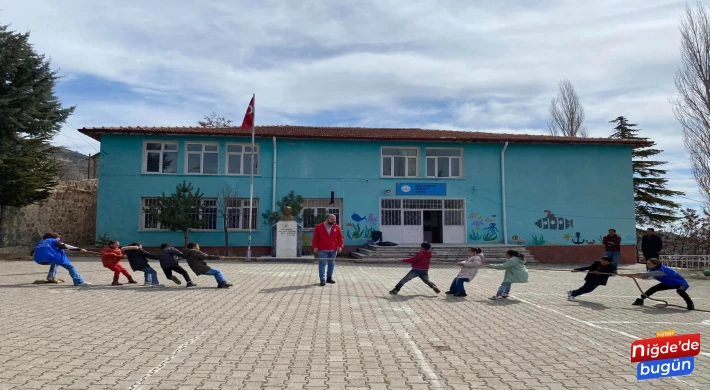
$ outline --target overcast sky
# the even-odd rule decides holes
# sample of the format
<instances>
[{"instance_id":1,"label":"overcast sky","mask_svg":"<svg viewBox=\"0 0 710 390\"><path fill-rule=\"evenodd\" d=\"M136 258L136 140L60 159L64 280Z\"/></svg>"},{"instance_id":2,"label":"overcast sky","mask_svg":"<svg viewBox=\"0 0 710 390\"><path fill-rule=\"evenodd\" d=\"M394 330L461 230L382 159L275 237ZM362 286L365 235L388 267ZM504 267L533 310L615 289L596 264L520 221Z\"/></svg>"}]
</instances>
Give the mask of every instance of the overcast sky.
<instances>
[{"instance_id":1,"label":"overcast sky","mask_svg":"<svg viewBox=\"0 0 710 390\"><path fill-rule=\"evenodd\" d=\"M556 95L558 79L570 78L584 104L590 136L608 137L613 126L606 122L622 115L643 129L641 134L657 141L668 164L671 188L687 192L687 198L700 200L684 150L681 131L668 100L676 93L672 79L680 58L678 22L685 5L683 1L639 0L556 1L390 0L303 0L299 1L175 0L12 0L2 5L0 22L18 31L28 31L37 50L48 55L64 77L57 91L64 105L78 105L56 143L84 152L95 152L96 143L77 133L76 128L96 126L190 126L212 111L240 122L252 93L256 93L257 124L291 124L337 126L415 127L421 128L545 134L549 102ZM676 199L689 207L701 206L687 199Z\"/></svg>"}]
</instances>

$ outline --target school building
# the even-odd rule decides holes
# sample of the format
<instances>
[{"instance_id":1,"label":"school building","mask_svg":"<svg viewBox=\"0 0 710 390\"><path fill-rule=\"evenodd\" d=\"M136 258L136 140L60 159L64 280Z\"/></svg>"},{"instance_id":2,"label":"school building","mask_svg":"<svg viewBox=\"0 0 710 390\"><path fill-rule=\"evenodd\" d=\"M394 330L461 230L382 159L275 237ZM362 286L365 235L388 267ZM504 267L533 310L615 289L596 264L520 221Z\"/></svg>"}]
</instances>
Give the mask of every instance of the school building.
<instances>
[{"instance_id":1,"label":"school building","mask_svg":"<svg viewBox=\"0 0 710 390\"><path fill-rule=\"evenodd\" d=\"M116 127L84 128L79 131L101 142L96 236L108 235L125 243L137 241L154 248L167 241L182 246L182 233L166 230L143 210L163 194L169 195L185 180L204 193L203 208L196 217L205 221L205 228L190 233L190 238L207 248L224 247L224 226L229 230L230 246L246 248L251 206L254 254L271 253L271 228L261 214L274 209L276 202L291 191L305 198L302 219L306 246L317 218L328 212L336 215L345 235L346 252L357 250L371 239L373 230L382 232L383 240L400 244L439 243L447 245L522 245L541 262L596 258L604 253L601 240L609 228L615 228L622 239L622 262L631 263L636 259L634 200L631 147L644 141L411 129L308 127L296 126L258 126L256 132L253 164L250 131L236 128L170 127ZM225 183L237 188L238 196L229 199L226 225L218 206ZM250 169L254 169L254 201L249 205Z\"/></svg>"}]
</instances>

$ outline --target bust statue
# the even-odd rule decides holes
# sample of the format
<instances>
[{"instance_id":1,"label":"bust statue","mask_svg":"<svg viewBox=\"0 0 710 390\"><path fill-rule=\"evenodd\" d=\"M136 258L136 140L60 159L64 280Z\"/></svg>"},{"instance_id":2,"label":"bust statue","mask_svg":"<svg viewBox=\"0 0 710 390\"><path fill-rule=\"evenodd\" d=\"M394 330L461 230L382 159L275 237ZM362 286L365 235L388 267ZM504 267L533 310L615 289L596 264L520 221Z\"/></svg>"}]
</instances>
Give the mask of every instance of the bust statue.
<instances>
[{"instance_id":1,"label":"bust statue","mask_svg":"<svg viewBox=\"0 0 710 390\"><path fill-rule=\"evenodd\" d=\"M288 206L285 206L283 210L283 214L284 214L280 220L283 221L293 221L294 219L292 215L292 208Z\"/></svg>"}]
</instances>

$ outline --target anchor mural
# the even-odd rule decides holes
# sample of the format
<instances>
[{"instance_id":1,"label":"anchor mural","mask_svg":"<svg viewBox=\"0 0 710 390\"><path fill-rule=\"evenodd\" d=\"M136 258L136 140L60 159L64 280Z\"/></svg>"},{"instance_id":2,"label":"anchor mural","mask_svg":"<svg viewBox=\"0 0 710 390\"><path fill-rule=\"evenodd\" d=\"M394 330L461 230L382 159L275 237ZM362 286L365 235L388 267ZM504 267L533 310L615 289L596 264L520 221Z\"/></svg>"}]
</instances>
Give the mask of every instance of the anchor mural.
<instances>
[{"instance_id":1,"label":"anchor mural","mask_svg":"<svg viewBox=\"0 0 710 390\"><path fill-rule=\"evenodd\" d=\"M566 219L561 217L557 217L549 210L544 210L547 214L547 216L536 221L534 224L540 228L546 230L565 230L574 226L573 220Z\"/></svg>"},{"instance_id":2,"label":"anchor mural","mask_svg":"<svg viewBox=\"0 0 710 390\"><path fill-rule=\"evenodd\" d=\"M576 231L575 236L577 238L573 239L572 238L572 242L577 245L581 245L587 242L585 241L587 240L581 239L581 233Z\"/></svg>"}]
</instances>

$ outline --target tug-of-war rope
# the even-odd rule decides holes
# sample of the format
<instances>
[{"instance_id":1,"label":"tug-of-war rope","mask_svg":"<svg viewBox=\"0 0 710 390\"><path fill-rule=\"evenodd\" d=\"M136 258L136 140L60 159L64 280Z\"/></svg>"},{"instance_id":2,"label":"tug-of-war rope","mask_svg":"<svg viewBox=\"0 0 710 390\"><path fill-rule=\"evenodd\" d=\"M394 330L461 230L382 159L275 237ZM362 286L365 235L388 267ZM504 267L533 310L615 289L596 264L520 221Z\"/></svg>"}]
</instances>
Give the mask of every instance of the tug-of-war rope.
<instances>
[{"instance_id":1,"label":"tug-of-war rope","mask_svg":"<svg viewBox=\"0 0 710 390\"><path fill-rule=\"evenodd\" d=\"M218 260L245 260L251 262L274 260L309 260L313 261L320 259L306 256L302 257L264 257L260 258L252 257L228 256L221 256ZM655 308L661 308L674 307L686 309L685 306L671 304L664 300L647 296L644 298L661 303L653 306ZM369 260L375 263L401 262L401 258L379 258L376 260ZM556 269L538 268L530 267L529 270L559 272L571 272L574 270L564 269ZM645 293L634 276L625 276L632 279L640 293L645 297ZM431 264L440 264L453 265L459 263L456 261L431 261ZM592 271L587 273L612 276L618 276L618 274L610 273L603 273ZM55 283L42 280L36 280L33 284ZM85 250L82 252L100 255L100 252ZM694 309L693 311L710 313L710 310ZM65 281L61 279L57 279L57 284ZM348 259L347 261L357 261L357 259ZM343 262L343 259L338 260Z\"/></svg>"},{"instance_id":2,"label":"tug-of-war rope","mask_svg":"<svg viewBox=\"0 0 710 390\"><path fill-rule=\"evenodd\" d=\"M686 307L678 305L671 304L664 300L660 299L656 299L649 296L645 296L645 293L639 284L636 277L628 276L624 276L630 278L634 281L634 282L641 295L648 299L653 301L662 302L661 304L657 304L652 307L659 308L676 307L686 309ZM538 271L568 272L572 272L572 270L558 269L531 268L529 268ZM618 276L618 274L610 273L604 273L593 271L587 273L602 275L614 276ZM695 309L692 311L706 312L710 313L710 310Z\"/></svg>"}]
</instances>

